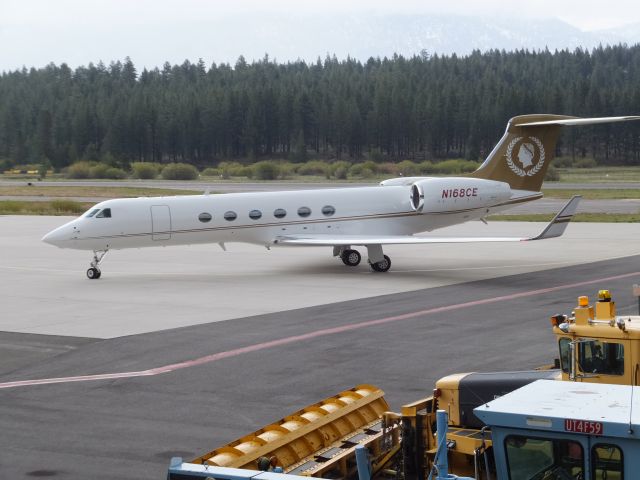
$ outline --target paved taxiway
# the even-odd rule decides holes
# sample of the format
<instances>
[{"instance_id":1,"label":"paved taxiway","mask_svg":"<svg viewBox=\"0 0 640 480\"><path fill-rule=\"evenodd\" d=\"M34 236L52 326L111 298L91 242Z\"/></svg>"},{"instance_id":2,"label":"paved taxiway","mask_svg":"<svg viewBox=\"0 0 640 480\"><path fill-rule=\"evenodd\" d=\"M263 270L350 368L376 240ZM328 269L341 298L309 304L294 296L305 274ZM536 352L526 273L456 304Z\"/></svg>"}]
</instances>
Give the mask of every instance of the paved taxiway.
<instances>
[{"instance_id":1,"label":"paved taxiway","mask_svg":"<svg viewBox=\"0 0 640 480\"><path fill-rule=\"evenodd\" d=\"M571 311L578 294L593 294L600 288L611 288L621 314L636 313L636 301L629 286L640 281L640 255L614 260L481 280L227 321L97 341L86 340L67 352L0 375L0 478L51 477L61 479L117 479L163 478L171 455L192 458L254 430L301 407L359 383L373 383L383 388L393 408L429 394L435 379L452 372L523 369L548 362L557 354L547 318L550 314ZM8 381L152 370L177 362L182 366L174 371L133 378L115 378L2 389ZM124 281L129 274L136 282L126 282L131 294L119 301L130 306L145 289L146 279L123 271L112 282ZM71 276L42 271L70 289L78 285ZM185 278L190 288L211 289L213 285L200 273L198 282ZM449 278L442 270L411 275L414 280L426 277ZM383 280L390 285L404 276L401 270ZM315 273L329 284L339 273ZM350 276L353 289L367 275ZM160 304L149 308L149 317L165 308ZM481 263L488 267L497 261L485 256ZM268 282L262 288L272 292L279 289ZM123 313L134 324L141 317ZM215 296L211 296L211 310L215 313ZM48 337L36 336L44 346ZM95 290L92 298L100 298L100 290ZM69 302L82 295L68 295ZM473 279L476 270L466 272Z\"/></svg>"},{"instance_id":2,"label":"paved taxiway","mask_svg":"<svg viewBox=\"0 0 640 480\"><path fill-rule=\"evenodd\" d=\"M229 244L227 253L214 245L140 249L109 252L102 265L103 277L96 281L88 281L85 276L91 252L59 249L42 243L39 238L68 219L60 217L6 217L0 217L0 296L3 300L3 313L0 317L0 331L96 338L109 338L350 300L434 287L640 253L640 224L571 224L563 238L529 243L388 246L385 250L394 263L388 275L373 274L364 262L357 268L348 268L331 256L331 248L273 248L270 252L256 245ZM524 236L538 233L543 224L495 222L488 225L473 222L433 232L433 236Z\"/></svg>"}]
</instances>

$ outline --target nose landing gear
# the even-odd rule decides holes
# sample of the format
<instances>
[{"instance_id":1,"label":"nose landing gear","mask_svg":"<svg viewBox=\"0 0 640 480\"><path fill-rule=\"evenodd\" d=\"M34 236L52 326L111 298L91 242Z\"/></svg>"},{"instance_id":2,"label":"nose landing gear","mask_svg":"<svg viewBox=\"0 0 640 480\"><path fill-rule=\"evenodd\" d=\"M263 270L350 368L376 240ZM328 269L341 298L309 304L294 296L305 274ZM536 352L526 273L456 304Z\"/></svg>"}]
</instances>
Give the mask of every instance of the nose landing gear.
<instances>
[{"instance_id":1,"label":"nose landing gear","mask_svg":"<svg viewBox=\"0 0 640 480\"><path fill-rule=\"evenodd\" d=\"M101 270L95 267L92 267L87 270L86 274L89 279L99 279L101 275Z\"/></svg>"},{"instance_id":2,"label":"nose landing gear","mask_svg":"<svg viewBox=\"0 0 640 480\"><path fill-rule=\"evenodd\" d=\"M102 261L108 250L102 251L94 251L93 259L90 263L90 268L86 271L87 279L99 279L101 276L101 271L98 267Z\"/></svg>"}]
</instances>

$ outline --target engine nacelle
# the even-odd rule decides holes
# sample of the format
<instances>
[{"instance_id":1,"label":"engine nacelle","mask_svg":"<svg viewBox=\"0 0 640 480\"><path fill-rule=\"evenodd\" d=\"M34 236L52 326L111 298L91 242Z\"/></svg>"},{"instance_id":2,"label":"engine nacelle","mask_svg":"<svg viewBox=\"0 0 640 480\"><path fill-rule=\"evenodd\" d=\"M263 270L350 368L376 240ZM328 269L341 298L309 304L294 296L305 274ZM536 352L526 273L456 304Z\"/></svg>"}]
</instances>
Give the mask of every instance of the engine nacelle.
<instances>
[{"instance_id":1,"label":"engine nacelle","mask_svg":"<svg viewBox=\"0 0 640 480\"><path fill-rule=\"evenodd\" d=\"M457 177L440 178L436 177L427 177L413 183L410 188L410 204L414 210L426 213L452 212L494 206L502 201L508 200L511 196L511 189L507 183L475 178Z\"/></svg>"}]
</instances>

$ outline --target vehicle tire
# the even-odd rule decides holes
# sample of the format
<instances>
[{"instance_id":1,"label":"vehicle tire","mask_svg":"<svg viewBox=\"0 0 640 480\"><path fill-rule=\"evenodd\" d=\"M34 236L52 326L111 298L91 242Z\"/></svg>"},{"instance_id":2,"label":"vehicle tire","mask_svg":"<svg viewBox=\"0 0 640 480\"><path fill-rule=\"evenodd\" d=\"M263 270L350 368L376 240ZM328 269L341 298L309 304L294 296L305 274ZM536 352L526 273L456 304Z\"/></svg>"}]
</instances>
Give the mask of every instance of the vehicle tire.
<instances>
[{"instance_id":1,"label":"vehicle tire","mask_svg":"<svg viewBox=\"0 0 640 480\"><path fill-rule=\"evenodd\" d=\"M97 279L99 278L101 273L97 268L91 267L86 272L87 278L92 279Z\"/></svg>"},{"instance_id":2,"label":"vehicle tire","mask_svg":"<svg viewBox=\"0 0 640 480\"><path fill-rule=\"evenodd\" d=\"M361 261L361 255L357 250L349 249L342 252L341 257L342 260L345 265L353 267L358 266Z\"/></svg>"},{"instance_id":3,"label":"vehicle tire","mask_svg":"<svg viewBox=\"0 0 640 480\"><path fill-rule=\"evenodd\" d=\"M386 255L384 255L384 260L380 262L374 263L370 263L370 266L373 271L378 272L386 272L390 269L391 265L391 261L389 257Z\"/></svg>"}]
</instances>

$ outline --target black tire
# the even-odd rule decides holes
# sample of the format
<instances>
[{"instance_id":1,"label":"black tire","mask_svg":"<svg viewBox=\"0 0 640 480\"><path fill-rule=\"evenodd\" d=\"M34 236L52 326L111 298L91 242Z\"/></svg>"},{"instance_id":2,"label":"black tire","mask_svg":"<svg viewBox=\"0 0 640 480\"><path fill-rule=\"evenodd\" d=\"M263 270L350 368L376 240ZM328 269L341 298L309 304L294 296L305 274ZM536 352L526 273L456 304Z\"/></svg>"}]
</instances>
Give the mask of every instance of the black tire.
<instances>
[{"instance_id":1,"label":"black tire","mask_svg":"<svg viewBox=\"0 0 640 480\"><path fill-rule=\"evenodd\" d=\"M373 271L382 273L386 272L390 269L391 265L391 261L389 257L386 255L384 255L384 260L380 262L374 263L370 263L370 266Z\"/></svg>"},{"instance_id":2,"label":"black tire","mask_svg":"<svg viewBox=\"0 0 640 480\"><path fill-rule=\"evenodd\" d=\"M361 254L356 250L350 249L344 250L341 255L341 258L344 264L351 267L354 267L360 264L361 260Z\"/></svg>"},{"instance_id":3,"label":"black tire","mask_svg":"<svg viewBox=\"0 0 640 480\"><path fill-rule=\"evenodd\" d=\"M90 279L96 279L100 278L101 272L97 268L91 267L86 272L87 278Z\"/></svg>"}]
</instances>

